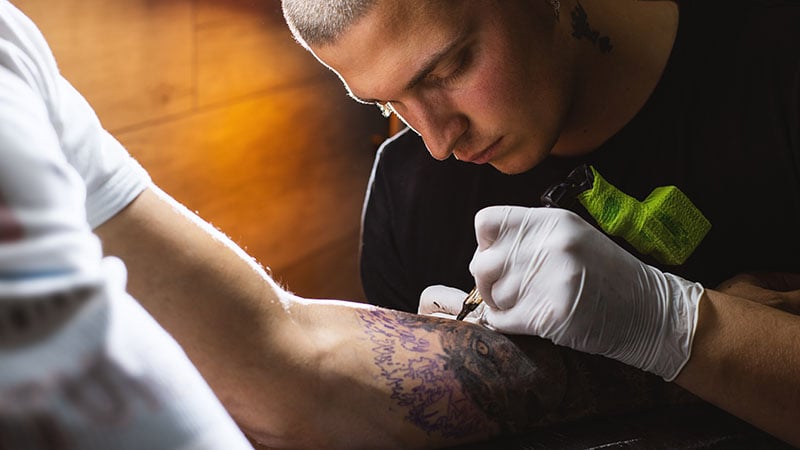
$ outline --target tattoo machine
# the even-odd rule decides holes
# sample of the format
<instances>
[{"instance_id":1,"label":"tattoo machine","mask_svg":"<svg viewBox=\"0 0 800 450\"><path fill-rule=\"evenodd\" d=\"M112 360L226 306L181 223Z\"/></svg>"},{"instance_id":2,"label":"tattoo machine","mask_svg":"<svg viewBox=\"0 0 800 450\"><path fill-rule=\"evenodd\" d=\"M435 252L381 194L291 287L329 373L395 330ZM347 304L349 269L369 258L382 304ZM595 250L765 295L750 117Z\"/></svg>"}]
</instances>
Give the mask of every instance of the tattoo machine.
<instances>
[{"instance_id":1,"label":"tattoo machine","mask_svg":"<svg viewBox=\"0 0 800 450\"><path fill-rule=\"evenodd\" d=\"M603 231L610 235L622 237L640 253L653 256L657 261L669 265L678 265L684 263L697 247L711 228L711 224L686 195L675 186L657 187L641 202L621 191L604 179L593 166L581 165L572 171L563 182L550 186L541 197L542 206L572 209L576 199L589 212ZM480 293L474 288L465 299L457 320L461 320L481 303Z\"/></svg>"},{"instance_id":2,"label":"tattoo machine","mask_svg":"<svg viewBox=\"0 0 800 450\"><path fill-rule=\"evenodd\" d=\"M610 235L622 237L640 253L654 257L658 261L667 265L682 265L699 245L711 228L711 224L708 220L683 192L675 186L658 186L641 202L621 191L604 179L593 166L582 165L572 171L565 181L548 189L542 196L542 203L548 206L570 208L569 202L576 198L596 221L602 230Z\"/></svg>"}]
</instances>

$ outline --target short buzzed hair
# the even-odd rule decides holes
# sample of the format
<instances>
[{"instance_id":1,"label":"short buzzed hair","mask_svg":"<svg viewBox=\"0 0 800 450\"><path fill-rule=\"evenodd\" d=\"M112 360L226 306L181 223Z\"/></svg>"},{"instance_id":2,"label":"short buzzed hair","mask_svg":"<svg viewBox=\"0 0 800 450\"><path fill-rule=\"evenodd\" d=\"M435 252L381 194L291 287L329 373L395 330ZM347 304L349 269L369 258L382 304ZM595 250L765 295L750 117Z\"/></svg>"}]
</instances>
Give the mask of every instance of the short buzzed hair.
<instances>
[{"instance_id":1,"label":"short buzzed hair","mask_svg":"<svg viewBox=\"0 0 800 450\"><path fill-rule=\"evenodd\" d=\"M377 0L282 0L282 6L284 17L296 40L307 49L310 45L319 46L333 43L351 26L374 6Z\"/></svg>"}]
</instances>

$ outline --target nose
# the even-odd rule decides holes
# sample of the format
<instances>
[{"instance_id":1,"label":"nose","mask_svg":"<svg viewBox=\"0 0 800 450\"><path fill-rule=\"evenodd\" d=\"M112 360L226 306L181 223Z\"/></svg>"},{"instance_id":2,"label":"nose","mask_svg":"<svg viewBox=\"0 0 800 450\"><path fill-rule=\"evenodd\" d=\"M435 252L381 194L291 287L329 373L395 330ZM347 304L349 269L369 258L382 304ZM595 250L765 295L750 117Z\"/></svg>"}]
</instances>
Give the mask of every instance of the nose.
<instances>
[{"instance_id":1,"label":"nose","mask_svg":"<svg viewBox=\"0 0 800 450\"><path fill-rule=\"evenodd\" d=\"M440 104L436 105L429 102L413 101L398 105L392 104L395 111L408 126L421 135L431 155L438 160L443 160L450 156L458 140L469 129L469 123L465 115L459 113L457 109Z\"/></svg>"}]
</instances>

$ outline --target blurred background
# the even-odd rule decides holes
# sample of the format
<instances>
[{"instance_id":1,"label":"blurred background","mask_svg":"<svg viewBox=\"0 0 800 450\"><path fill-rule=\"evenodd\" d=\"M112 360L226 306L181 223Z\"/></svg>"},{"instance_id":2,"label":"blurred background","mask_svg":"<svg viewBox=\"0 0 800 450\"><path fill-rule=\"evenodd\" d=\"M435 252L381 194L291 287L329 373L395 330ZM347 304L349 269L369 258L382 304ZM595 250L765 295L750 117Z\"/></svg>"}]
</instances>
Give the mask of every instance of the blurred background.
<instances>
[{"instance_id":1,"label":"blurred background","mask_svg":"<svg viewBox=\"0 0 800 450\"><path fill-rule=\"evenodd\" d=\"M387 135L389 124L374 107L359 104L349 99L339 79L293 41L281 15L279 0L11 0L39 26L51 46L64 76L88 99L106 128L141 162L159 186L227 234L259 262L270 268L274 278L299 295L315 298L333 298L364 301L357 270L358 237L362 202L376 148Z\"/></svg>"}]
</instances>

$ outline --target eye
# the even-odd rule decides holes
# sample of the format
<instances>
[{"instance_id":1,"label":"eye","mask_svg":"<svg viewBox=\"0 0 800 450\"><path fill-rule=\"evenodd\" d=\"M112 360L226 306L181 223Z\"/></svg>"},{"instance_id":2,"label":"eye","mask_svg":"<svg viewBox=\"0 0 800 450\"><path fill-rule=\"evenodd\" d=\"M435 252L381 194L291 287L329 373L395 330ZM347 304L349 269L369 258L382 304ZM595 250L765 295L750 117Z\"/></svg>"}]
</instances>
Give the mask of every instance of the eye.
<instances>
[{"instance_id":1,"label":"eye","mask_svg":"<svg viewBox=\"0 0 800 450\"><path fill-rule=\"evenodd\" d=\"M440 70L433 72L426 77L426 82L432 85L437 86L445 87L454 82L465 73L470 66L473 57L473 53L472 49L468 47L459 52L455 57L442 66ZM437 73L442 74L437 76Z\"/></svg>"}]
</instances>

